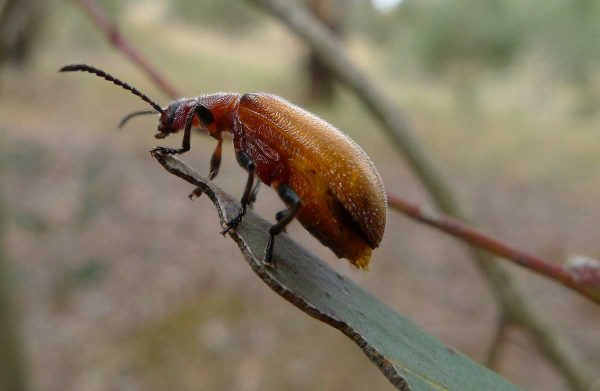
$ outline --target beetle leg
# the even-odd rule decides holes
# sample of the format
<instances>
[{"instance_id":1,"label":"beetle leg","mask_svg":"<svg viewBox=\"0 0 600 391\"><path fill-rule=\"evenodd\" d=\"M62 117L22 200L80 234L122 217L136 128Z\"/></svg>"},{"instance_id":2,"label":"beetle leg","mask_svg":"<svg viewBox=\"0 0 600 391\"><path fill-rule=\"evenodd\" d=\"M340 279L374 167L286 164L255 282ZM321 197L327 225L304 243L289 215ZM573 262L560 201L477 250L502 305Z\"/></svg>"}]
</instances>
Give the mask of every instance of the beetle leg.
<instances>
[{"instance_id":1,"label":"beetle leg","mask_svg":"<svg viewBox=\"0 0 600 391\"><path fill-rule=\"evenodd\" d=\"M223 139L219 138L214 152L213 153L210 164L210 169L208 177L211 181L217 176L220 166L221 162L222 150ZM197 187L193 192L188 195L188 198L192 199L195 197L200 197L203 193L202 187Z\"/></svg>"},{"instance_id":2,"label":"beetle leg","mask_svg":"<svg viewBox=\"0 0 600 391\"><path fill-rule=\"evenodd\" d=\"M181 154L186 152L190 150L191 130L194 116L196 115L201 121L206 120L211 120L211 118L207 118L207 114L212 117L212 114L203 106L197 103L193 108L187 118L184 130L184 134L182 143L182 147L178 149L166 147L156 147L150 152L157 152L166 155Z\"/></svg>"},{"instance_id":3,"label":"beetle leg","mask_svg":"<svg viewBox=\"0 0 600 391\"><path fill-rule=\"evenodd\" d=\"M238 226L246 212L247 207L250 202L254 179L255 169L255 164L249 155L242 151L236 152L236 157L240 166L247 170L248 176L244 192L241 201L241 208L236 217L226 223L226 227L221 233L224 235L228 233L231 229L234 229Z\"/></svg>"},{"instance_id":4,"label":"beetle leg","mask_svg":"<svg viewBox=\"0 0 600 391\"><path fill-rule=\"evenodd\" d=\"M214 152L211 158L210 166L209 179L213 180L217 175L218 174L221 163L222 151L223 139L219 138Z\"/></svg>"},{"instance_id":5,"label":"beetle leg","mask_svg":"<svg viewBox=\"0 0 600 391\"><path fill-rule=\"evenodd\" d=\"M277 212L275 215L275 218L277 222L281 221L284 217L285 218L288 212L288 209ZM287 227L283 227L283 232L287 232Z\"/></svg>"},{"instance_id":6,"label":"beetle leg","mask_svg":"<svg viewBox=\"0 0 600 391\"><path fill-rule=\"evenodd\" d=\"M167 155L181 154L190 150L191 129L194 115L195 115L201 106L197 105L193 111L192 109L186 120L186 124L184 130L184 134L183 138L182 147L178 149L167 147L156 147L150 152L157 152L162 154Z\"/></svg>"},{"instance_id":7,"label":"beetle leg","mask_svg":"<svg viewBox=\"0 0 600 391\"><path fill-rule=\"evenodd\" d=\"M250 199L249 207L251 207L252 208L254 203L256 200L258 192L261 186L261 182L257 180L251 192Z\"/></svg>"},{"instance_id":8,"label":"beetle leg","mask_svg":"<svg viewBox=\"0 0 600 391\"><path fill-rule=\"evenodd\" d=\"M276 266L275 262L272 257L275 236L282 232L286 227L297 215L302 205L301 199L299 197L288 185L280 185L277 190L280 197L288 207L288 209L281 211L276 214L276 219L278 222L269 228L269 238L265 250L265 255L263 261L264 264L272 267Z\"/></svg>"}]
</instances>

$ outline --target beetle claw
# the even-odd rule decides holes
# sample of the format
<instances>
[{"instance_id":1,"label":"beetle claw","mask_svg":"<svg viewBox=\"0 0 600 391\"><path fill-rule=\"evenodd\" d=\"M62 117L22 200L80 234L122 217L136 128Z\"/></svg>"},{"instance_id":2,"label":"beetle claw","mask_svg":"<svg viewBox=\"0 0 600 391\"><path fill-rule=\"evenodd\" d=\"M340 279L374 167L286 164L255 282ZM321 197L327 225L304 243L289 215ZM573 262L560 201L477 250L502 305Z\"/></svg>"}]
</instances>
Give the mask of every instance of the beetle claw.
<instances>
[{"instance_id":1,"label":"beetle claw","mask_svg":"<svg viewBox=\"0 0 600 391\"><path fill-rule=\"evenodd\" d=\"M234 232L242 219L242 215L240 214L225 224L225 228L221 233L224 237L229 231L234 230Z\"/></svg>"},{"instance_id":2,"label":"beetle claw","mask_svg":"<svg viewBox=\"0 0 600 391\"><path fill-rule=\"evenodd\" d=\"M224 237L229 231L233 230L235 231L239 222L240 221L236 221L237 219L237 218L230 221L225 224L225 228L221 233Z\"/></svg>"},{"instance_id":3,"label":"beetle claw","mask_svg":"<svg viewBox=\"0 0 600 391\"><path fill-rule=\"evenodd\" d=\"M265 249L265 254L263 259L262 262L264 266L271 269L276 270L277 268L276 262L273 260L272 251L272 246L270 250L267 245L267 249Z\"/></svg>"},{"instance_id":4,"label":"beetle claw","mask_svg":"<svg viewBox=\"0 0 600 391\"><path fill-rule=\"evenodd\" d=\"M264 257L262 262L264 266L265 266L272 269L276 269L276 264L274 260L273 259L273 254L274 238L275 234L269 233L269 238L267 244L265 248L265 252Z\"/></svg>"},{"instance_id":5,"label":"beetle claw","mask_svg":"<svg viewBox=\"0 0 600 391\"><path fill-rule=\"evenodd\" d=\"M164 155L162 156L180 154L184 152L186 152L182 149L178 149L166 147L159 146L155 146L150 152L153 154Z\"/></svg>"}]
</instances>

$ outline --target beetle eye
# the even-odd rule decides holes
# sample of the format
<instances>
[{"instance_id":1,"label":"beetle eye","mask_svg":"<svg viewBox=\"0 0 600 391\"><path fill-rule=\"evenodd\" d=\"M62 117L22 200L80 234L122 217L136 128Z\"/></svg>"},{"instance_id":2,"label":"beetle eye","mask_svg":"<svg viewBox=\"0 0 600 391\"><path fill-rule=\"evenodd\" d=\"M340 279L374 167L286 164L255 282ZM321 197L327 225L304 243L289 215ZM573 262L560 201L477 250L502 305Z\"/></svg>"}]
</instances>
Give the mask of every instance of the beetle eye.
<instances>
[{"instance_id":1,"label":"beetle eye","mask_svg":"<svg viewBox=\"0 0 600 391\"><path fill-rule=\"evenodd\" d=\"M203 124L208 125L209 125L214 122L214 118L210 110L203 106L199 106L198 109L197 113L200 120Z\"/></svg>"},{"instance_id":2,"label":"beetle eye","mask_svg":"<svg viewBox=\"0 0 600 391\"><path fill-rule=\"evenodd\" d=\"M167 120L168 124L172 124L173 123L175 119L175 115L177 110L175 109L169 109L168 111Z\"/></svg>"}]
</instances>

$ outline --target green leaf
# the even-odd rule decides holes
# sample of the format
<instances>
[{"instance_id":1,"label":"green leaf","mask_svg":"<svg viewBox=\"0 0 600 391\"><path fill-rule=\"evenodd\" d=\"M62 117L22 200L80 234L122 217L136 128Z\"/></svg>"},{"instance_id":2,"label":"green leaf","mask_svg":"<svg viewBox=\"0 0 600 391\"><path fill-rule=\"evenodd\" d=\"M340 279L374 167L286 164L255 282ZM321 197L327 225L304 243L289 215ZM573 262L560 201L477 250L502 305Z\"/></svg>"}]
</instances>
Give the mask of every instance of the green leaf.
<instances>
[{"instance_id":1,"label":"green leaf","mask_svg":"<svg viewBox=\"0 0 600 391\"><path fill-rule=\"evenodd\" d=\"M236 232L230 233L254 272L274 291L309 315L338 329L356 343L394 386L401 390L437 391L444 390L469 391L493 390L497 391L518 389L501 377L445 345L374 297L350 280L331 269L326 263L310 253L283 233L275 241L274 258L277 263L277 269L266 267L261 262L268 237L267 230L270 223L249 210ZM155 153L154 157L171 173L201 188L214 203L222 224L236 215L240 207L239 203L209 180L203 177L176 158Z\"/></svg>"}]
</instances>

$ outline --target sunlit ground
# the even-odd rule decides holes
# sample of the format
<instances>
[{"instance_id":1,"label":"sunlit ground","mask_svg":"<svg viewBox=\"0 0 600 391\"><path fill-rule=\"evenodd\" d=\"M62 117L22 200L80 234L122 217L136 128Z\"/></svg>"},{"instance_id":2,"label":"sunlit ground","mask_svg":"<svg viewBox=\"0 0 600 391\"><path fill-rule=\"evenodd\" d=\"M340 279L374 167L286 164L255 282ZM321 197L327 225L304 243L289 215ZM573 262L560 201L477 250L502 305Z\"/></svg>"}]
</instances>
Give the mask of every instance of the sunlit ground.
<instances>
[{"instance_id":1,"label":"sunlit ground","mask_svg":"<svg viewBox=\"0 0 600 391\"><path fill-rule=\"evenodd\" d=\"M146 106L122 90L89 75L59 74L55 71L66 63L87 62L116 74L164 104L168 101L140 72L109 47L99 45L93 29L84 27L80 37L73 37L74 29L65 24L38 54L31 69L9 69L2 75L0 117L4 169L3 191L10 219L7 235L9 255L16 270L27 355L35 390L167 389L290 390L393 389L359 349L338 332L306 316L270 291L250 270L231 240L222 239L214 210L208 199L188 201L190 186L164 172L147 153L156 143L178 145L179 136L158 142L152 137L156 119L142 117L120 132L115 127L122 115ZM352 40L351 54L399 105L466 206L485 230L539 255L561 262L578 253L600 257L599 238L600 154L599 116L577 117L571 91L548 80L532 59L519 64L508 76L484 76L478 83L477 105L463 104L447 83L410 76L373 60L385 52ZM289 234L381 299L448 344L481 362L493 335L496 318L493 300L462 247L455 241L390 212L386 235L368 274L355 271L293 223ZM300 104L304 100L300 44L279 26L269 25L242 38L155 21L151 13L122 19L126 34L188 95L217 91L272 91ZM359 103L343 89L333 108L310 108L351 135L375 161L388 190L425 204L429 201L405 163ZM544 279L511 267L528 294L536 299L542 312L578 347L592 365L600 366L598 311L582 298ZM499 372L528 390L563 390L565 385L522 332L510 331ZM241 194L245 177L228 145L218 183L233 194ZM184 161L207 173L214 140L197 135ZM269 219L281 205L271 190L263 187L255 209Z\"/></svg>"}]
</instances>

